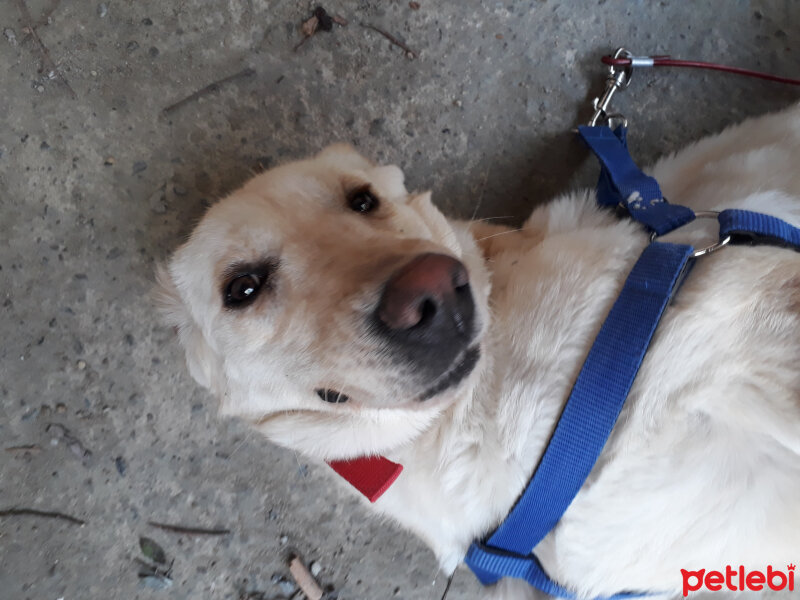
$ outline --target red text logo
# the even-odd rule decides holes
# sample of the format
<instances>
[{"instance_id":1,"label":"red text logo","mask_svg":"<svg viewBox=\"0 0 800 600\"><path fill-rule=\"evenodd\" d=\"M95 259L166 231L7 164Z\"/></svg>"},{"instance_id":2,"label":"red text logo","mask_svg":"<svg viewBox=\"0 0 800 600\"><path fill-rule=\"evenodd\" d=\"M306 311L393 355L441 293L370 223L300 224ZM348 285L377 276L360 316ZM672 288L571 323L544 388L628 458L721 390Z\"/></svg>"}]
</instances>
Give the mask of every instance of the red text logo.
<instances>
[{"instance_id":1,"label":"red text logo","mask_svg":"<svg viewBox=\"0 0 800 600\"><path fill-rule=\"evenodd\" d=\"M724 588L731 591L759 591L763 589L795 591L795 564L789 564L784 571L768 566L766 572L756 570L747 571L743 565L735 569L728 564L724 572L720 571L702 569L694 571L681 570L683 585L683 596L687 597L689 593L703 589L711 591L719 591Z\"/></svg>"}]
</instances>

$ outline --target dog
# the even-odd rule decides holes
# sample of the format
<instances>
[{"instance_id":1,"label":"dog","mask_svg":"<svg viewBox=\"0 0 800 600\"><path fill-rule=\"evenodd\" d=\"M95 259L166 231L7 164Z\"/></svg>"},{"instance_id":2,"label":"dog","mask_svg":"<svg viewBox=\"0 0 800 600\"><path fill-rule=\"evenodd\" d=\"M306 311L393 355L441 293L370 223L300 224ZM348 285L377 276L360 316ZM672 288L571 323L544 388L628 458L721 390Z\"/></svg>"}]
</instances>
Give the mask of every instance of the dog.
<instances>
[{"instance_id":1,"label":"dog","mask_svg":"<svg viewBox=\"0 0 800 600\"><path fill-rule=\"evenodd\" d=\"M243 419L275 443L323 461L381 454L405 466L397 482L372 507L421 537L432 548L444 572L453 573L471 542L491 532L510 510L535 469L589 349L632 266L650 240L642 227L596 205L594 191L574 191L534 210L520 230L478 221L449 220L435 208L429 193L408 193L399 167L376 165L346 145L333 145L311 159L285 164L259 175L209 209L187 240L157 274L161 303L183 346L190 374L220 400L221 413ZM550 577L582 597L608 596L624 590L658 591L665 599L686 594L681 570L786 567L800 559L800 253L776 247L730 246L700 259L666 311L615 428L587 482L555 528L534 550ZM768 213L800 226L800 105L732 127L657 163L651 170L669 199L697 210L740 208ZM487 598L534 598L536 593L520 580L504 580L487 590ZM670 234L677 241L699 244L714 238L713 220Z\"/></svg>"}]
</instances>

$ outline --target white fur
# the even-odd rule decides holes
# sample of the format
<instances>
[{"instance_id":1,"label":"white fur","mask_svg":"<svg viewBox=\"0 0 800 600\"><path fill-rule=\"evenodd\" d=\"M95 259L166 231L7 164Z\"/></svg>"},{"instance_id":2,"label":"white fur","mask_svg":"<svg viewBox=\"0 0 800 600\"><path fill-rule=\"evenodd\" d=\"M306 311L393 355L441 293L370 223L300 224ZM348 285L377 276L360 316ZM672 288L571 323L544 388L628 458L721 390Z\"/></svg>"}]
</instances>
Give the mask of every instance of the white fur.
<instances>
[{"instance_id":1,"label":"white fur","mask_svg":"<svg viewBox=\"0 0 800 600\"><path fill-rule=\"evenodd\" d=\"M699 260L661 323L614 432L590 478L554 531L535 550L551 577L589 598L629 590L660 590L668 597L681 593L680 569L717 569L742 564L752 569L800 562L800 253L772 247L731 247ZM405 466L403 474L374 507L422 537L435 552L445 572L453 572L471 542L491 531L510 509L534 470L592 341L648 238L637 225L596 208L592 192L573 193L535 210L521 231L478 241L488 258L480 262L470 223L449 223L455 251L466 262L475 281L490 274L489 325L482 342L484 358L469 381L433 410L414 411L402 405L386 414L392 425L379 422L375 410L359 421L363 437L357 452L380 452ZM670 201L700 209L745 208L772 214L800 226L800 106L742 124L659 162L652 170ZM536 597L518 582L505 582L486 592L496 599ZM676 233L677 239L701 243L714 237L713 225L701 223L696 232ZM326 430L341 444L335 425L323 420L312 431ZM271 430L270 436L291 447L296 430L283 436ZM250 395L248 401L266 413L264 397ZM192 264L187 260L172 267L173 276ZM336 453L329 447L315 454L329 456ZM443 243L441 232L426 238ZM393 430L392 443L381 440ZM189 289L179 290L185 303Z\"/></svg>"}]
</instances>

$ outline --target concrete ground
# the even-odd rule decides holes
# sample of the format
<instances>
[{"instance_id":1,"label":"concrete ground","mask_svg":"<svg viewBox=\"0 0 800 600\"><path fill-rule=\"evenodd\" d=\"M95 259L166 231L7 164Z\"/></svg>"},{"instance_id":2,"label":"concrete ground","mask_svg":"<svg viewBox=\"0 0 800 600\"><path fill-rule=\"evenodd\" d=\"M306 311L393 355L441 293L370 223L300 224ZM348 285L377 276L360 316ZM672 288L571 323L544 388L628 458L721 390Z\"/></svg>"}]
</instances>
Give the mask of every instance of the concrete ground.
<instances>
[{"instance_id":1,"label":"concrete ground","mask_svg":"<svg viewBox=\"0 0 800 600\"><path fill-rule=\"evenodd\" d=\"M268 444L236 422L217 419L213 400L189 379L172 331L160 324L149 297L154 267L180 242L211 201L245 181L252 169L307 155L336 140L348 140L373 157L402 165L412 189L432 188L437 202L449 215L523 217L534 204L595 175L569 128L588 117L587 103L604 85L599 56L622 44L637 52L718 61L797 77L800 72L800 2L648 2L462 1L458 2L346 0L325 6L348 22L318 33L297 49L301 24L315 6L299 2L170 0L102 1L4 0L0 5L0 316L0 509L25 508L69 514L86 523L20 514L0 515L0 598L32 600L138 598L268 599L290 597L295 591L284 559L293 550L311 562L332 599L440 599L445 583L430 552L416 539L374 518L321 467ZM637 72L631 88L613 104L630 118L633 152L645 162L748 116L777 109L798 99L798 90L712 72L666 70ZM152 538L166 553L172 585L156 573L142 578L140 536ZM154 528L148 521L230 529L227 535L181 534ZM458 570L449 598L477 598L480 590L467 571ZM232 80L164 112L165 108L210 84L237 73ZM415 59L363 23L385 29L419 55Z\"/></svg>"}]
</instances>

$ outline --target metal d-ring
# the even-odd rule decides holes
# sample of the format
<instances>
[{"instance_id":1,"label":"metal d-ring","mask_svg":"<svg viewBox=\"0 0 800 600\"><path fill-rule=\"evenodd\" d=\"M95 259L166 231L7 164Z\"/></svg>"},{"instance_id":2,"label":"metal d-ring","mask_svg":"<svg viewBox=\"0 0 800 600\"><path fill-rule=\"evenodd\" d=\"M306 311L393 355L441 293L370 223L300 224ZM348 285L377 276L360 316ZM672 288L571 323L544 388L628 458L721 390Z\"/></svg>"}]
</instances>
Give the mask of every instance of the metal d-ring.
<instances>
[{"instance_id":1,"label":"metal d-ring","mask_svg":"<svg viewBox=\"0 0 800 600\"><path fill-rule=\"evenodd\" d=\"M729 235L722 240L721 240L699 249L697 249L692 253L691 258L697 258L715 252L728 244L731 240L731 236ZM704 218L717 220L720 213L717 211L699 211L695 213L695 219L702 219ZM659 237L656 232L652 232L650 239L651 242Z\"/></svg>"}]
</instances>

